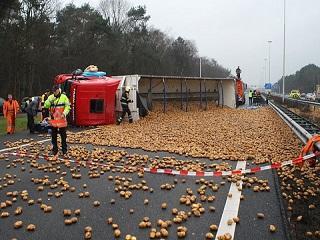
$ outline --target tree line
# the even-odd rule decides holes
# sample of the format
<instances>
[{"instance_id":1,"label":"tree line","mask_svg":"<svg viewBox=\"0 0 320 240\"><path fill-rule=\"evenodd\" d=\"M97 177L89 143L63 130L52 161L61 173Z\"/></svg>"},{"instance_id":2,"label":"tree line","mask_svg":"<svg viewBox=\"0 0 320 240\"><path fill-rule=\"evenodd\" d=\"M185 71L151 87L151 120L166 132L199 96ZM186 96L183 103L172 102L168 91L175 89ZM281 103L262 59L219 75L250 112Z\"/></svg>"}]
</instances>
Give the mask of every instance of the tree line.
<instances>
[{"instance_id":1,"label":"tree line","mask_svg":"<svg viewBox=\"0 0 320 240\"><path fill-rule=\"evenodd\" d=\"M174 39L158 29L149 26L150 17L147 13L145 6L130 6L126 0L102 0L97 10L88 4L78 7L73 4L66 5L62 8L58 0L1 0L0 5L0 96L4 97L9 92L13 93L17 98L39 94L52 86L54 76L61 73L69 73L78 68L82 69L91 64L97 65L101 71L106 71L112 75L139 74L189 76L199 76L199 55L195 43L182 37ZM202 57L202 76L211 77L225 77L229 75L230 71L217 63L216 59Z\"/></svg>"},{"instance_id":2,"label":"tree line","mask_svg":"<svg viewBox=\"0 0 320 240\"><path fill-rule=\"evenodd\" d=\"M316 89L316 85L320 85L320 68L314 64L308 64L295 73L288 76L285 76L285 92L288 94L292 90L300 90L301 93L311 93L315 91ZM280 93L282 93L282 90L283 82L281 78L278 82L273 85L273 91L278 92L279 92L279 85L280 87Z\"/></svg>"}]
</instances>

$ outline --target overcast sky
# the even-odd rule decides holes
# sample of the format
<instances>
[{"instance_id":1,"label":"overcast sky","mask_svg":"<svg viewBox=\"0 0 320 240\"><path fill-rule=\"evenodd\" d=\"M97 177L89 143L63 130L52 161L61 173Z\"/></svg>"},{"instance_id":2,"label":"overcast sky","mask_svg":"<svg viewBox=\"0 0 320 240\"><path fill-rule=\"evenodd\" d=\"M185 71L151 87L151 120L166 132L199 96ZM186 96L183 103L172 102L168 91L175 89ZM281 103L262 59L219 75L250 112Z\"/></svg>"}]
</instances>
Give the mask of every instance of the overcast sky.
<instances>
[{"instance_id":1,"label":"overcast sky","mask_svg":"<svg viewBox=\"0 0 320 240\"><path fill-rule=\"evenodd\" d=\"M242 70L242 79L249 84L263 84L265 76L265 60L268 56L268 40L272 40L271 47L271 82L277 81L282 75L283 39L283 0L201 0L197 1L191 0L128 0L133 6L146 5L147 13L151 16L150 25L160 29L173 37L181 37L192 40L196 43L200 55L214 58L225 67L231 69L234 75L238 64ZM320 66L320 0L286 0L286 75L294 73L306 64L313 63ZM84 3L97 7L100 0L64 0L65 3L72 2L79 6ZM267 82L269 76L267 68Z\"/></svg>"}]
</instances>

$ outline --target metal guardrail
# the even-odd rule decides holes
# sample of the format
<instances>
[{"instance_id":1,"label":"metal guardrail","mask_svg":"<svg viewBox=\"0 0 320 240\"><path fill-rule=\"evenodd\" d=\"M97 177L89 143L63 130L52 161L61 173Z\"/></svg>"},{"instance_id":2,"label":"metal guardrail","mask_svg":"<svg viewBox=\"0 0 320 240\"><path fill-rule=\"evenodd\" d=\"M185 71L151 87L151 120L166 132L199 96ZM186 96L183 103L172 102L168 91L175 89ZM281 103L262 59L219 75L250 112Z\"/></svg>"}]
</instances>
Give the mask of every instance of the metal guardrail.
<instances>
[{"instance_id":1,"label":"metal guardrail","mask_svg":"<svg viewBox=\"0 0 320 240\"><path fill-rule=\"evenodd\" d=\"M284 107L282 106L278 106L270 100L268 104L275 110L275 111L287 124L295 133L302 142L305 143L315 134L320 133L320 128L317 126L311 123L302 117L290 111ZM320 150L320 143L316 143L315 145L318 150ZM292 116L290 117L288 113ZM294 120L292 117L293 116L294 116Z\"/></svg>"},{"instance_id":2,"label":"metal guardrail","mask_svg":"<svg viewBox=\"0 0 320 240\"><path fill-rule=\"evenodd\" d=\"M269 104L275 111L287 124L296 134L303 143L306 143L308 139L312 137L312 135L303 128L292 119L280 109L280 108L270 101L269 100Z\"/></svg>"},{"instance_id":3,"label":"metal guardrail","mask_svg":"<svg viewBox=\"0 0 320 240\"><path fill-rule=\"evenodd\" d=\"M320 107L320 103L319 102L311 101L306 100L296 99L285 97L285 101L286 100L294 102L297 102L310 105L316 106Z\"/></svg>"},{"instance_id":4,"label":"metal guardrail","mask_svg":"<svg viewBox=\"0 0 320 240\"><path fill-rule=\"evenodd\" d=\"M288 97L283 98L288 101L295 102L299 103L306 104L314 106L320 107L320 102L306 100L300 99L296 99ZM271 96L273 97L277 97L282 98L282 95L276 94L272 94ZM264 94L265 96L267 95L265 94Z\"/></svg>"}]
</instances>

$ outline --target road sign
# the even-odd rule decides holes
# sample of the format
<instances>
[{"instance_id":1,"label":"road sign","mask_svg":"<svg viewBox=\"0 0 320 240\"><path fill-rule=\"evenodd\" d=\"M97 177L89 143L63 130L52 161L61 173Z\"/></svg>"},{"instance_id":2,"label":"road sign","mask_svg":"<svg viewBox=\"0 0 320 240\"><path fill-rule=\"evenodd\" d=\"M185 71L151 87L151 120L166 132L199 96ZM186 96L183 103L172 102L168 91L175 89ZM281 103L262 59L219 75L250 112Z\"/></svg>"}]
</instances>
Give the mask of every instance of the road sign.
<instances>
[{"instance_id":1,"label":"road sign","mask_svg":"<svg viewBox=\"0 0 320 240\"><path fill-rule=\"evenodd\" d=\"M267 89L271 89L272 88L272 84L270 83L265 83L264 88Z\"/></svg>"}]
</instances>

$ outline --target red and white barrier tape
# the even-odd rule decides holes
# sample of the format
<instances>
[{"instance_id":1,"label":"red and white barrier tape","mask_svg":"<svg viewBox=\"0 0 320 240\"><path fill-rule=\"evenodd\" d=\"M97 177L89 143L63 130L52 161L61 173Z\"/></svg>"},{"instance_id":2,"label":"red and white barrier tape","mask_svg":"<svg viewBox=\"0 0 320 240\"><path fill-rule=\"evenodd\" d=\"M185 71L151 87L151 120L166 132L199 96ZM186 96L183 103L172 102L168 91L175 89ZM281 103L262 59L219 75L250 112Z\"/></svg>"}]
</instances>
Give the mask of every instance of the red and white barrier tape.
<instances>
[{"instance_id":1,"label":"red and white barrier tape","mask_svg":"<svg viewBox=\"0 0 320 240\"><path fill-rule=\"evenodd\" d=\"M297 165L302 163L305 161L320 155L320 151L315 153L312 153L295 159L282 162L275 163L268 165L260 166L248 169L240 170L242 169L227 171L199 171L177 170L169 169L147 168L138 168L138 170L155 174L160 174L177 175L186 176L209 177L216 176L214 177L225 176L236 175L254 173L272 169L278 169L285 166L292 165ZM111 165L104 164L95 162L89 160L85 161L82 161L67 159L58 158L57 160L70 162L73 163L83 163L83 162L87 165L94 165L102 167L111 167ZM5 155L9 155L21 157L35 157L44 159L48 160L49 156L34 155L30 155L23 153L5 153ZM124 168L124 166L112 166L119 168Z\"/></svg>"},{"instance_id":2,"label":"red and white barrier tape","mask_svg":"<svg viewBox=\"0 0 320 240\"><path fill-rule=\"evenodd\" d=\"M263 171L271 169L277 169L285 166L292 165L297 165L307 160L315 157L320 155L320 152L316 152L318 153L314 153L303 156L305 157L300 157L296 159L282 162L274 163L270 165L265 165L243 170L239 169L238 170L224 171L206 172L208 171L200 171L194 172L196 171L178 170L166 169L148 168L144 168L145 173L146 172L154 173L167 174L175 175L192 176L199 176L199 177L203 176L207 177L208 176L225 176L236 175L254 173Z\"/></svg>"}]
</instances>

